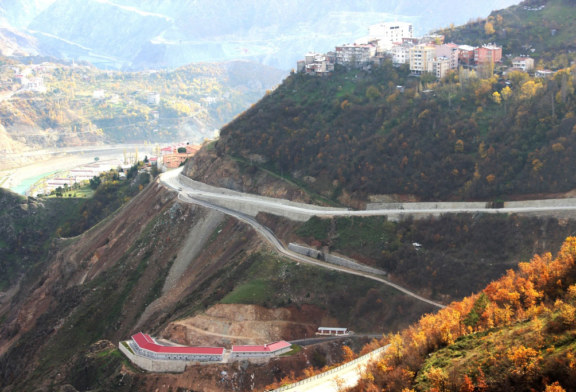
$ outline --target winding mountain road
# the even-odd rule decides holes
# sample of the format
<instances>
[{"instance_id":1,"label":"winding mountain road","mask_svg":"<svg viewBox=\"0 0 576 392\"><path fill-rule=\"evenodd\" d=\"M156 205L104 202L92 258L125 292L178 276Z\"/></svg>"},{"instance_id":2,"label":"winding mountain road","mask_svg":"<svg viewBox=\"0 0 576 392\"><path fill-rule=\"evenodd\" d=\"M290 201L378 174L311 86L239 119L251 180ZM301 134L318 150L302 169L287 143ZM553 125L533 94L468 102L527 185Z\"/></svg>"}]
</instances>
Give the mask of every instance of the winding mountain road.
<instances>
[{"instance_id":1,"label":"winding mountain road","mask_svg":"<svg viewBox=\"0 0 576 392\"><path fill-rule=\"evenodd\" d=\"M439 203L416 203L434 206L433 208L397 208L362 210L351 210L344 208L325 207L239 192L228 189L211 186L180 175L182 169L178 169L161 174L161 182L172 189L181 191L198 200L203 200L241 212L247 215L254 216L259 212L266 212L287 217L294 220L305 221L314 216L324 217L345 216L386 216L390 217L413 216L424 216L448 214L472 214L476 213L497 214L512 214L535 213L554 215L560 213L576 213L576 199L536 200L524 203L533 205L497 208L477 207L446 207ZM405 203L409 206L412 203Z\"/></svg>"},{"instance_id":2,"label":"winding mountain road","mask_svg":"<svg viewBox=\"0 0 576 392\"><path fill-rule=\"evenodd\" d=\"M518 213L543 213L576 212L576 205L543 205L530 207L488 208L450 208L439 205L435 208L354 210L325 207L238 192L223 188L219 188L195 181L181 175L181 169L163 173L160 178L160 183L179 192L179 199L184 202L196 204L219 211L236 218L250 225L281 254L294 261L355 275L378 281L418 300L439 308L444 308L444 305L423 297L401 286L373 274L317 260L289 250L274 234L269 228L259 223L254 217L260 212L270 213L301 221L305 221L313 216L331 217L338 216L421 216L448 214L473 213L507 214Z\"/></svg>"},{"instance_id":3,"label":"winding mountain road","mask_svg":"<svg viewBox=\"0 0 576 392\"><path fill-rule=\"evenodd\" d=\"M423 297L397 284L391 282L379 276L325 262L309 257L300 254L287 249L284 245L269 228L261 224L252 217L244 213L234 210L194 197L198 192L194 189L178 181L179 177L174 175L166 176L169 172L161 175L161 182L166 185L174 189L179 191L179 200L188 203L196 204L222 212L248 224L254 228L263 238L275 248L277 252L295 261L349 274L363 277L380 282L418 300L438 308L444 308L444 305ZM208 195L204 192L199 192L204 196L213 196L217 201L221 195L217 194ZM292 206L286 206L291 212L293 208L299 208ZM273 203L273 201L267 201L267 203Z\"/></svg>"}]
</instances>

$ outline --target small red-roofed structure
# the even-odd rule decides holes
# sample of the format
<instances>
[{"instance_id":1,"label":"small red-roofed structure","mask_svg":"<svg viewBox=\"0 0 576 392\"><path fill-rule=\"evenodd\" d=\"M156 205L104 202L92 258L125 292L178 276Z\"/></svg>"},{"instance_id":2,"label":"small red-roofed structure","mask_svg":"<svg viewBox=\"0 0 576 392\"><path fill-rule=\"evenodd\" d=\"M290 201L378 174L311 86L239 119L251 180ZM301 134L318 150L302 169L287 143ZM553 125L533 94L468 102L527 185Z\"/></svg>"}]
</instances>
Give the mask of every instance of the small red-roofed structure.
<instances>
[{"instance_id":1,"label":"small red-roofed structure","mask_svg":"<svg viewBox=\"0 0 576 392\"><path fill-rule=\"evenodd\" d=\"M232 346L231 355L232 358L261 357L267 357L281 354L290 351L291 347L291 343L284 341L279 341L273 343L261 345L238 345Z\"/></svg>"}]
</instances>

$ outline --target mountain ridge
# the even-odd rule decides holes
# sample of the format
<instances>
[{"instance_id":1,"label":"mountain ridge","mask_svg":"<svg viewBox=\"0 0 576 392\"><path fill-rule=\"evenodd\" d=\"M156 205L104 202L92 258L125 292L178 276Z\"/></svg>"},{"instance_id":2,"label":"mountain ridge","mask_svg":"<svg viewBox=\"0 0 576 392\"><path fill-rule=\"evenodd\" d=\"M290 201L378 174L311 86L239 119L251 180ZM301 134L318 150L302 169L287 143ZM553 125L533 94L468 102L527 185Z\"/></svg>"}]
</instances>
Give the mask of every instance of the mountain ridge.
<instances>
[{"instance_id":1,"label":"mountain ridge","mask_svg":"<svg viewBox=\"0 0 576 392\"><path fill-rule=\"evenodd\" d=\"M488 14L491 10L513 4L515 0L494 0L480 3L468 0L464 2L409 2L397 0L391 4L368 0L357 1L352 3L339 0L310 3L299 0L289 4L279 1L261 2L249 1L230 8L227 2L180 0L168 3L126 0L107 1L45 0L19 0L4 7L5 23L14 22L16 28L29 29L39 42L37 50L42 54L71 59L92 61L103 67L122 68L172 68L192 62L207 61L214 62L244 58L286 70L293 68L297 59L307 50L316 50L351 41L366 34L368 26L386 19L400 18L412 20L421 33L451 23L463 23L468 19ZM92 50L80 50L66 41Z\"/></svg>"}]
</instances>

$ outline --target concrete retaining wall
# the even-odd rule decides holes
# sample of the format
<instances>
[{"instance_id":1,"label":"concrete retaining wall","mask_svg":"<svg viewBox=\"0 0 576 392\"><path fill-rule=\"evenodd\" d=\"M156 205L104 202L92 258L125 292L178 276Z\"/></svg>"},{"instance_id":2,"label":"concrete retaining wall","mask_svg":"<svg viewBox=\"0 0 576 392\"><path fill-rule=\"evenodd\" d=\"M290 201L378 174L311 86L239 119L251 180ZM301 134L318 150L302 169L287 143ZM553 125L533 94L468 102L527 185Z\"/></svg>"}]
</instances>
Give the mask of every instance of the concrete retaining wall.
<instances>
[{"instance_id":1,"label":"concrete retaining wall","mask_svg":"<svg viewBox=\"0 0 576 392\"><path fill-rule=\"evenodd\" d=\"M311 210L334 210L335 208L324 207L320 206L313 206L303 203L294 202L286 200L267 197L249 193L249 197L255 201L246 198L247 194L238 192L224 188L215 187L199 182L193 180L186 176L179 174L179 180L180 182L197 190L231 196L238 196L238 200L222 199L213 200L210 196L193 195L196 199L204 200L245 214L254 217L260 212L268 213L280 216L297 221L306 221L310 218L310 214L293 211L286 211L274 206L274 204L279 204L285 206L289 206ZM256 204L256 201L261 202L273 202L269 204Z\"/></svg>"},{"instance_id":2,"label":"concrete retaining wall","mask_svg":"<svg viewBox=\"0 0 576 392\"><path fill-rule=\"evenodd\" d=\"M130 361L139 367L147 371L152 372L166 372L179 373L184 372L188 363L183 361L171 360L155 360L136 355L131 352L120 342L119 345L119 349L123 354L127 356Z\"/></svg>"},{"instance_id":3,"label":"concrete retaining wall","mask_svg":"<svg viewBox=\"0 0 576 392\"><path fill-rule=\"evenodd\" d=\"M399 203L396 202L392 203L368 203L366 209L369 210L379 210L383 209L398 210L422 210L445 209L449 208L456 209L481 209L490 208L490 202L415 202ZM503 207L508 208L552 207L569 206L576 206L576 198L565 198L561 199L532 200L522 201L505 201Z\"/></svg>"},{"instance_id":4,"label":"concrete retaining wall","mask_svg":"<svg viewBox=\"0 0 576 392\"><path fill-rule=\"evenodd\" d=\"M487 208L487 202L409 202L407 203L368 203L366 207L367 210L379 210L383 209L398 210L408 209L409 210L420 210L443 209L464 209L469 208L480 209Z\"/></svg>"},{"instance_id":5,"label":"concrete retaining wall","mask_svg":"<svg viewBox=\"0 0 576 392\"><path fill-rule=\"evenodd\" d=\"M360 378L360 374L364 371L369 363L377 359L388 349L389 345L381 347L352 361L335 368L328 371L306 379L296 383L273 390L272 392L283 392L292 391L296 392L308 390L311 383L314 384L320 383L329 378L333 375L344 371L352 367L358 367L358 379Z\"/></svg>"},{"instance_id":6,"label":"concrete retaining wall","mask_svg":"<svg viewBox=\"0 0 576 392\"><path fill-rule=\"evenodd\" d=\"M576 206L576 198L566 198L564 199L555 199L539 200L517 201L510 201L504 203L504 207L508 208L541 207L548 207L571 206Z\"/></svg>"},{"instance_id":7,"label":"concrete retaining wall","mask_svg":"<svg viewBox=\"0 0 576 392\"><path fill-rule=\"evenodd\" d=\"M299 254L307 256L312 258L317 259L323 260L329 263L353 269L361 271L372 274L381 275L386 275L386 272L378 269L367 266L350 259L344 258L344 257L331 254L325 254L322 252L312 248L307 247L293 243L288 244L288 249L289 249Z\"/></svg>"}]
</instances>

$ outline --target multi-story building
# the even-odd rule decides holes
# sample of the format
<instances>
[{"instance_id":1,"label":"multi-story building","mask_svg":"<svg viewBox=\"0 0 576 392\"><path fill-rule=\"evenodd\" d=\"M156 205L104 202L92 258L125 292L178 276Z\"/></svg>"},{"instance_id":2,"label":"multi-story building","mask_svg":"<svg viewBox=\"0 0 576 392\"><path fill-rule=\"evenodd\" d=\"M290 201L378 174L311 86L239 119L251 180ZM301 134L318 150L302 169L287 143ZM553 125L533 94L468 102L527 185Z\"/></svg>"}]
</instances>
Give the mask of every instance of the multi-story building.
<instances>
[{"instance_id":1,"label":"multi-story building","mask_svg":"<svg viewBox=\"0 0 576 392\"><path fill-rule=\"evenodd\" d=\"M531 71L534 67L534 59L529 57L517 57L512 60L512 66L513 68L521 70L525 72Z\"/></svg>"},{"instance_id":2,"label":"multi-story building","mask_svg":"<svg viewBox=\"0 0 576 392\"><path fill-rule=\"evenodd\" d=\"M327 55L315 53L308 53L305 57L305 61L298 61L297 66L298 72L304 72L308 74L324 76L334 71L334 57Z\"/></svg>"},{"instance_id":3,"label":"multi-story building","mask_svg":"<svg viewBox=\"0 0 576 392\"><path fill-rule=\"evenodd\" d=\"M388 22L369 26L369 33L370 39L379 41L378 46L381 51L386 51L391 49L394 43L402 42L402 38L409 38L413 37L413 27L411 23L401 22Z\"/></svg>"},{"instance_id":4,"label":"multi-story building","mask_svg":"<svg viewBox=\"0 0 576 392\"><path fill-rule=\"evenodd\" d=\"M129 344L135 354L157 360L176 360L185 361L214 362L221 362L223 359L224 351L224 347L193 347L171 346L164 346L157 343L148 335L141 332L132 336L132 340Z\"/></svg>"},{"instance_id":5,"label":"multi-story building","mask_svg":"<svg viewBox=\"0 0 576 392\"><path fill-rule=\"evenodd\" d=\"M287 352L291 350L291 343L284 341L279 341L277 342L268 344L260 345L236 345L232 346L231 353L231 358L261 357L269 357Z\"/></svg>"},{"instance_id":6,"label":"multi-story building","mask_svg":"<svg viewBox=\"0 0 576 392\"><path fill-rule=\"evenodd\" d=\"M459 64L469 67L475 65L474 56L475 47L474 47L467 45L460 45L459 47L458 45L459 53Z\"/></svg>"},{"instance_id":7,"label":"multi-story building","mask_svg":"<svg viewBox=\"0 0 576 392\"><path fill-rule=\"evenodd\" d=\"M434 67L433 65L435 57L435 47L430 45L421 44L415 46L410 49L410 69L413 73L417 74L421 74L425 72L434 72Z\"/></svg>"},{"instance_id":8,"label":"multi-story building","mask_svg":"<svg viewBox=\"0 0 576 392\"><path fill-rule=\"evenodd\" d=\"M187 144L185 145L172 146L166 147L161 149L162 161L164 165L168 168L176 168L183 164L188 158L193 157L200 148L200 145L193 145Z\"/></svg>"},{"instance_id":9,"label":"multi-story building","mask_svg":"<svg viewBox=\"0 0 576 392\"><path fill-rule=\"evenodd\" d=\"M460 51L458 45L451 43L448 44L436 45L436 58L447 58L449 61L449 65L450 69L457 69L459 64L459 57Z\"/></svg>"},{"instance_id":10,"label":"multi-story building","mask_svg":"<svg viewBox=\"0 0 576 392\"><path fill-rule=\"evenodd\" d=\"M410 64L410 50L414 45L410 42L404 42L402 43L393 45L391 49L386 52L392 57L392 62L395 64Z\"/></svg>"},{"instance_id":11,"label":"multi-story building","mask_svg":"<svg viewBox=\"0 0 576 392\"><path fill-rule=\"evenodd\" d=\"M347 45L336 46L335 51L336 64L343 65L354 68L365 66L371 62L371 58L376 54L376 47L368 44L345 44Z\"/></svg>"},{"instance_id":12,"label":"multi-story building","mask_svg":"<svg viewBox=\"0 0 576 392\"><path fill-rule=\"evenodd\" d=\"M160 94L155 92L149 92L147 96L147 103L150 105L158 105L160 102Z\"/></svg>"},{"instance_id":13,"label":"multi-story building","mask_svg":"<svg viewBox=\"0 0 576 392\"><path fill-rule=\"evenodd\" d=\"M477 65L482 64L486 64L490 63L493 64L501 61L502 57L502 48L495 45L485 45L474 49L474 61Z\"/></svg>"},{"instance_id":14,"label":"multi-story building","mask_svg":"<svg viewBox=\"0 0 576 392\"><path fill-rule=\"evenodd\" d=\"M451 59L450 59L446 57L438 57L434 60L433 65L433 72L438 79L442 79L451 69L453 69L451 65L452 63Z\"/></svg>"}]
</instances>

